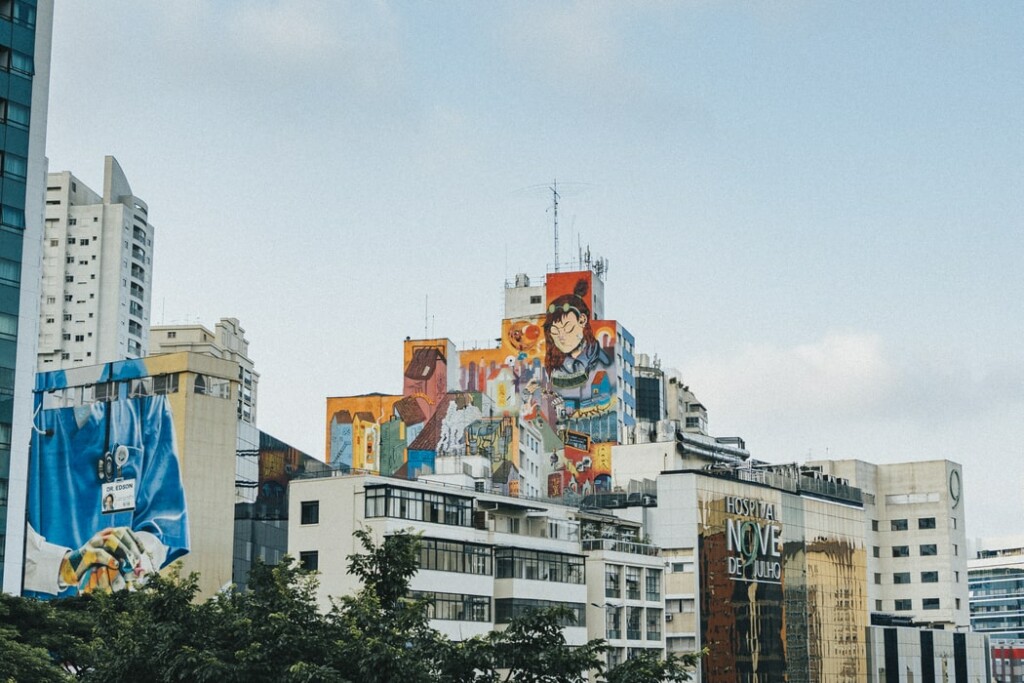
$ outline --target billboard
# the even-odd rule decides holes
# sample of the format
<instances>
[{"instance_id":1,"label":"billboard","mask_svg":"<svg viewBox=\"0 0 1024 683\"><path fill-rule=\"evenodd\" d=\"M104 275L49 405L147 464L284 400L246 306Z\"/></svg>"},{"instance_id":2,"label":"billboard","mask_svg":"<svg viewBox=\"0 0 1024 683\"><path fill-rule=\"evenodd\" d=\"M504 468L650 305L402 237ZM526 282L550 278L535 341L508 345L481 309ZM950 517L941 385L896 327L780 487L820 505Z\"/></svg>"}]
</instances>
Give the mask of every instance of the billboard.
<instances>
[{"instance_id":1,"label":"billboard","mask_svg":"<svg viewBox=\"0 0 1024 683\"><path fill-rule=\"evenodd\" d=\"M23 590L26 595L46 598L130 587L191 551L189 515L183 486L176 428L169 395L178 391L178 373L152 377L143 359L37 375L28 486L27 536Z\"/></svg>"}]
</instances>

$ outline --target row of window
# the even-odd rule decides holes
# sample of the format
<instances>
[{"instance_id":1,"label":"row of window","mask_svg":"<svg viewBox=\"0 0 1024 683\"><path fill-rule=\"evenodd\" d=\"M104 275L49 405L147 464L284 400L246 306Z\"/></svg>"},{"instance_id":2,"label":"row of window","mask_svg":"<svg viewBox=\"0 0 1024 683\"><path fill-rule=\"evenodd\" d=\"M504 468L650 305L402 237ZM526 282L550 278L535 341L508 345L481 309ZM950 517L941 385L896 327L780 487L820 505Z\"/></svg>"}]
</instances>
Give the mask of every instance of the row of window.
<instances>
[{"instance_id":1,"label":"row of window","mask_svg":"<svg viewBox=\"0 0 1024 683\"><path fill-rule=\"evenodd\" d=\"M910 557L911 553L909 545L896 545L891 547L892 557L899 558ZM920 544L918 548L918 552L920 556L933 556L937 555L937 544ZM873 546L873 556L879 558L881 555L879 546ZM958 547L955 543L952 547L953 551L953 555L958 555Z\"/></svg>"},{"instance_id":2,"label":"row of window","mask_svg":"<svg viewBox=\"0 0 1024 683\"><path fill-rule=\"evenodd\" d=\"M940 598L925 598L921 600L921 609L926 610L936 610L940 609ZM909 611L913 609L913 600L909 599L896 599L894 602L894 611ZM876 601L876 608L880 610L880 605L882 601ZM959 608L960 599L956 598L957 608Z\"/></svg>"},{"instance_id":3,"label":"row of window","mask_svg":"<svg viewBox=\"0 0 1024 683\"><path fill-rule=\"evenodd\" d=\"M3 0L0 4L0 18L31 28L36 25L36 7L29 3L18 0Z\"/></svg>"},{"instance_id":4,"label":"row of window","mask_svg":"<svg viewBox=\"0 0 1024 683\"><path fill-rule=\"evenodd\" d=\"M44 409L86 406L96 402L109 402L118 398L119 388L122 384L128 384L128 398L145 396L177 393L179 389L179 373L174 373L135 379L125 382L108 382L85 386L70 387L48 391L44 395Z\"/></svg>"},{"instance_id":5,"label":"row of window","mask_svg":"<svg viewBox=\"0 0 1024 683\"><path fill-rule=\"evenodd\" d=\"M497 578L508 578L537 580L575 584L585 584L585 558L581 556L550 552L537 551L514 548L496 548L494 552L497 572Z\"/></svg>"},{"instance_id":6,"label":"row of window","mask_svg":"<svg viewBox=\"0 0 1024 683\"><path fill-rule=\"evenodd\" d=\"M614 607L608 606L605 611L606 631L606 639L611 640L618 640L624 637L628 640L661 640L665 612L659 608L647 608L634 606L626 607Z\"/></svg>"},{"instance_id":7,"label":"row of window","mask_svg":"<svg viewBox=\"0 0 1024 683\"><path fill-rule=\"evenodd\" d=\"M662 573L660 569L649 568L644 571L641 567L606 564L605 569L605 596L611 598L620 598L624 594L626 599L633 600L645 599L651 601L661 601L661 589ZM642 594L641 581L642 575L645 580ZM625 589L623 592L623 577L625 581Z\"/></svg>"},{"instance_id":8,"label":"row of window","mask_svg":"<svg viewBox=\"0 0 1024 683\"><path fill-rule=\"evenodd\" d=\"M920 583L937 583L939 580L939 575L937 571L925 571L920 573ZM908 584L912 583L910 572L898 572L893 574L893 584ZM875 584L882 584L882 573L874 573L874 580Z\"/></svg>"},{"instance_id":9,"label":"row of window","mask_svg":"<svg viewBox=\"0 0 1024 683\"><path fill-rule=\"evenodd\" d=\"M420 569L492 576L493 572L493 561L490 547L481 545L427 538L421 540L420 553Z\"/></svg>"},{"instance_id":10,"label":"row of window","mask_svg":"<svg viewBox=\"0 0 1024 683\"><path fill-rule=\"evenodd\" d=\"M427 591L413 591L411 597L428 600L427 613L429 619L481 622L491 623L491 600L489 596Z\"/></svg>"},{"instance_id":11,"label":"row of window","mask_svg":"<svg viewBox=\"0 0 1024 683\"><path fill-rule=\"evenodd\" d=\"M917 528L921 530L936 529L936 517L924 517L917 519ZM905 531L909 529L909 519L894 519L890 521L890 527L891 531ZM872 520L872 531L879 531L879 520Z\"/></svg>"},{"instance_id":12,"label":"row of window","mask_svg":"<svg viewBox=\"0 0 1024 683\"><path fill-rule=\"evenodd\" d=\"M472 498L385 486L367 487L365 495L365 518L387 517L467 527L472 526Z\"/></svg>"},{"instance_id":13,"label":"row of window","mask_svg":"<svg viewBox=\"0 0 1024 683\"><path fill-rule=\"evenodd\" d=\"M502 598L495 600L495 624L501 624L510 623L513 619L524 616L531 611L555 607L566 608L568 614L561 619L560 626L586 626L585 604L520 598Z\"/></svg>"}]
</instances>

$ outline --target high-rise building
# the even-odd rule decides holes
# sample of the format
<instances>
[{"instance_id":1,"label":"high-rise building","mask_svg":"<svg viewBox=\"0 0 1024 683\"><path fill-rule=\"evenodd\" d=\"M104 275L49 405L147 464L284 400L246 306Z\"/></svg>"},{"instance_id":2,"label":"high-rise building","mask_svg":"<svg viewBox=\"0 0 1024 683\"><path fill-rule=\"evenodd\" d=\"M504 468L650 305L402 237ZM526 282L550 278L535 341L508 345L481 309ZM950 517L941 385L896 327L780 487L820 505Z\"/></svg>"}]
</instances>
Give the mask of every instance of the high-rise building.
<instances>
[{"instance_id":1,"label":"high-rise building","mask_svg":"<svg viewBox=\"0 0 1024 683\"><path fill-rule=\"evenodd\" d=\"M68 171L47 174L46 222L43 246L43 282L39 331L38 368L42 372L145 356L148 350L154 228L148 221L148 206L134 194L122 169L112 156L106 156L102 195L95 192Z\"/></svg>"},{"instance_id":2,"label":"high-rise building","mask_svg":"<svg viewBox=\"0 0 1024 683\"><path fill-rule=\"evenodd\" d=\"M1 0L0 5L0 199L0 573L3 577L3 591L17 592L21 581L26 479L33 410L32 391L35 370L39 303L40 261L46 170L45 145L53 7L52 0Z\"/></svg>"}]
</instances>

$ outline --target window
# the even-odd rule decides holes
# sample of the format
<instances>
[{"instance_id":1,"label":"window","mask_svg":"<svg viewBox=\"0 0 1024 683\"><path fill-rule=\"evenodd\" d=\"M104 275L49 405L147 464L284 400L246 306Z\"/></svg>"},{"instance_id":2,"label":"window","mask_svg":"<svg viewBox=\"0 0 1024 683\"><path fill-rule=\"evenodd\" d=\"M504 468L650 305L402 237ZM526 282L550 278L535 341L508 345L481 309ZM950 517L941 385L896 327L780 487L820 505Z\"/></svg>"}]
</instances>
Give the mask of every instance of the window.
<instances>
[{"instance_id":1,"label":"window","mask_svg":"<svg viewBox=\"0 0 1024 683\"><path fill-rule=\"evenodd\" d=\"M4 177L24 180L27 176L27 158L8 152L2 154L3 165L2 168Z\"/></svg>"},{"instance_id":2,"label":"window","mask_svg":"<svg viewBox=\"0 0 1024 683\"><path fill-rule=\"evenodd\" d=\"M925 598L922 602L922 608L925 610L936 610L940 609L940 598Z\"/></svg>"},{"instance_id":3,"label":"window","mask_svg":"<svg viewBox=\"0 0 1024 683\"><path fill-rule=\"evenodd\" d=\"M875 611L882 611L883 607L883 605L882 600L875 600Z\"/></svg>"},{"instance_id":4,"label":"window","mask_svg":"<svg viewBox=\"0 0 1024 683\"><path fill-rule=\"evenodd\" d=\"M585 584L584 557L554 552L528 550L517 548L496 548L494 552L496 569L496 578L509 578L577 584Z\"/></svg>"},{"instance_id":5,"label":"window","mask_svg":"<svg viewBox=\"0 0 1024 683\"><path fill-rule=\"evenodd\" d=\"M909 599L897 599L894 603L894 607L895 611L908 611L912 609L912 601Z\"/></svg>"},{"instance_id":6,"label":"window","mask_svg":"<svg viewBox=\"0 0 1024 683\"><path fill-rule=\"evenodd\" d=\"M642 638L641 628L643 611L643 607L629 607L627 610L627 615L626 638L632 640L638 640Z\"/></svg>"},{"instance_id":7,"label":"window","mask_svg":"<svg viewBox=\"0 0 1024 683\"><path fill-rule=\"evenodd\" d=\"M937 571L926 571L921 573L921 583L937 583L939 579Z\"/></svg>"},{"instance_id":8,"label":"window","mask_svg":"<svg viewBox=\"0 0 1024 683\"><path fill-rule=\"evenodd\" d=\"M891 531L904 531L908 529L908 519L896 519L891 521Z\"/></svg>"},{"instance_id":9,"label":"window","mask_svg":"<svg viewBox=\"0 0 1024 683\"><path fill-rule=\"evenodd\" d=\"M872 530L873 531L878 531L879 529L879 524L878 520L872 520L871 524Z\"/></svg>"},{"instance_id":10,"label":"window","mask_svg":"<svg viewBox=\"0 0 1024 683\"><path fill-rule=\"evenodd\" d=\"M424 538L420 546L420 569L492 576L493 572L492 553L490 547L481 545L429 538Z\"/></svg>"},{"instance_id":11,"label":"window","mask_svg":"<svg viewBox=\"0 0 1024 683\"><path fill-rule=\"evenodd\" d=\"M84 335L78 334L80 335L75 335L75 341L78 342L83 342L85 339Z\"/></svg>"},{"instance_id":12,"label":"window","mask_svg":"<svg viewBox=\"0 0 1024 683\"><path fill-rule=\"evenodd\" d=\"M30 121L30 108L12 101L8 101L6 105L6 122L9 124L15 124L21 127L28 128ZM56 203L59 204L58 200Z\"/></svg>"},{"instance_id":13,"label":"window","mask_svg":"<svg viewBox=\"0 0 1024 683\"><path fill-rule=\"evenodd\" d=\"M19 262L7 259L0 258L0 280L4 280L9 282L16 283L20 282L21 268Z\"/></svg>"},{"instance_id":14,"label":"window","mask_svg":"<svg viewBox=\"0 0 1024 683\"><path fill-rule=\"evenodd\" d=\"M661 601L661 570L650 568L646 570L646 600L651 601Z\"/></svg>"},{"instance_id":15,"label":"window","mask_svg":"<svg viewBox=\"0 0 1024 683\"><path fill-rule=\"evenodd\" d=\"M937 544L921 544L919 547L921 557L922 556L933 556L937 555Z\"/></svg>"},{"instance_id":16,"label":"window","mask_svg":"<svg viewBox=\"0 0 1024 683\"><path fill-rule=\"evenodd\" d=\"M605 568L605 596L610 597L617 598L621 597L621 574L622 566L609 564Z\"/></svg>"},{"instance_id":17,"label":"window","mask_svg":"<svg viewBox=\"0 0 1024 683\"><path fill-rule=\"evenodd\" d=\"M901 572L893 574L893 584L909 584L911 581L909 572Z\"/></svg>"},{"instance_id":18,"label":"window","mask_svg":"<svg viewBox=\"0 0 1024 683\"><path fill-rule=\"evenodd\" d=\"M300 569L310 572L318 571L318 551L300 551L299 556Z\"/></svg>"},{"instance_id":19,"label":"window","mask_svg":"<svg viewBox=\"0 0 1024 683\"><path fill-rule=\"evenodd\" d=\"M80 240L79 244L82 246L88 246L90 243L90 239L86 238L84 238Z\"/></svg>"},{"instance_id":20,"label":"window","mask_svg":"<svg viewBox=\"0 0 1024 683\"><path fill-rule=\"evenodd\" d=\"M67 274L69 275L65 275L65 282L67 283L71 283L75 280L74 279L73 275Z\"/></svg>"},{"instance_id":21,"label":"window","mask_svg":"<svg viewBox=\"0 0 1024 683\"><path fill-rule=\"evenodd\" d=\"M652 608L646 609L646 634L647 640L661 640L662 625L664 618L662 609Z\"/></svg>"},{"instance_id":22,"label":"window","mask_svg":"<svg viewBox=\"0 0 1024 683\"><path fill-rule=\"evenodd\" d=\"M606 627L606 638L610 640L622 638L621 622L622 618L622 608L608 606L605 611Z\"/></svg>"},{"instance_id":23,"label":"window","mask_svg":"<svg viewBox=\"0 0 1024 683\"><path fill-rule=\"evenodd\" d=\"M922 530L929 529L936 529L936 519L933 517L928 517L924 518L918 518L918 529Z\"/></svg>"},{"instance_id":24,"label":"window","mask_svg":"<svg viewBox=\"0 0 1024 683\"><path fill-rule=\"evenodd\" d=\"M540 295L531 295L530 298L530 303L533 304L538 304L542 303Z\"/></svg>"},{"instance_id":25,"label":"window","mask_svg":"<svg viewBox=\"0 0 1024 683\"><path fill-rule=\"evenodd\" d=\"M957 544L953 544L952 549L953 547L953 554L954 556L958 556L958 546Z\"/></svg>"},{"instance_id":26,"label":"window","mask_svg":"<svg viewBox=\"0 0 1024 683\"><path fill-rule=\"evenodd\" d=\"M892 557L896 558L899 557L909 557L909 546L904 545L900 546L892 546Z\"/></svg>"},{"instance_id":27,"label":"window","mask_svg":"<svg viewBox=\"0 0 1024 683\"><path fill-rule=\"evenodd\" d=\"M482 622L487 623L491 621L491 602L488 596L426 591L415 591L411 593L413 598L428 600L427 614L429 619Z\"/></svg>"},{"instance_id":28,"label":"window","mask_svg":"<svg viewBox=\"0 0 1024 683\"><path fill-rule=\"evenodd\" d=\"M626 598L632 600L637 600L641 599L640 584L640 568L627 566L625 571L626 589Z\"/></svg>"},{"instance_id":29,"label":"window","mask_svg":"<svg viewBox=\"0 0 1024 683\"><path fill-rule=\"evenodd\" d=\"M313 501L303 501L301 504L301 525L311 525L319 523L319 500Z\"/></svg>"},{"instance_id":30,"label":"window","mask_svg":"<svg viewBox=\"0 0 1024 683\"><path fill-rule=\"evenodd\" d=\"M881 573L874 573L874 583L880 585L882 576Z\"/></svg>"},{"instance_id":31,"label":"window","mask_svg":"<svg viewBox=\"0 0 1024 683\"><path fill-rule=\"evenodd\" d=\"M534 610L555 607L562 607L568 609L568 614L560 619L560 626L586 626L585 603L573 603L512 597L514 598L496 598L494 602L495 612L494 624L507 624L513 619Z\"/></svg>"},{"instance_id":32,"label":"window","mask_svg":"<svg viewBox=\"0 0 1024 683\"><path fill-rule=\"evenodd\" d=\"M169 394L178 392L178 374L161 375L154 377L153 388L154 394Z\"/></svg>"},{"instance_id":33,"label":"window","mask_svg":"<svg viewBox=\"0 0 1024 683\"><path fill-rule=\"evenodd\" d=\"M172 339L176 338L176 331L168 331L167 333L167 337L168 339Z\"/></svg>"},{"instance_id":34,"label":"window","mask_svg":"<svg viewBox=\"0 0 1024 683\"><path fill-rule=\"evenodd\" d=\"M880 558L880 547L876 546L873 546L872 549L873 557L878 558Z\"/></svg>"},{"instance_id":35,"label":"window","mask_svg":"<svg viewBox=\"0 0 1024 683\"><path fill-rule=\"evenodd\" d=\"M421 521L434 521L429 517L425 519L424 512L431 513L430 503L425 505L424 492L391 486L368 487L365 494L365 514L366 518L379 517L388 517ZM472 499L456 495L444 494L434 504L439 505L436 523L468 527L473 526Z\"/></svg>"},{"instance_id":36,"label":"window","mask_svg":"<svg viewBox=\"0 0 1024 683\"><path fill-rule=\"evenodd\" d=\"M59 240L57 239L51 239L50 241L50 245L51 247L55 247L59 246Z\"/></svg>"}]
</instances>

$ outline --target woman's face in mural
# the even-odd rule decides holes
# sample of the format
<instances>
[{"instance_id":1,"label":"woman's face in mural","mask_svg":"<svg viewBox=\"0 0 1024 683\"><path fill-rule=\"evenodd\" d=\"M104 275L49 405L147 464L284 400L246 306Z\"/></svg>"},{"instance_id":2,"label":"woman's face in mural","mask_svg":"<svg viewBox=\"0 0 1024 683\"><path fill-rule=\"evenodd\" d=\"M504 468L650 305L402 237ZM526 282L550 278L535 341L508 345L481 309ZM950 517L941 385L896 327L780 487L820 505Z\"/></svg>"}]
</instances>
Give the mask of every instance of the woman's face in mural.
<instances>
[{"instance_id":1,"label":"woman's face in mural","mask_svg":"<svg viewBox=\"0 0 1024 683\"><path fill-rule=\"evenodd\" d=\"M569 311L558 321L550 324L550 332L552 341L561 352L569 355L580 350L584 336L584 331L588 316L580 315L573 311Z\"/></svg>"}]
</instances>

